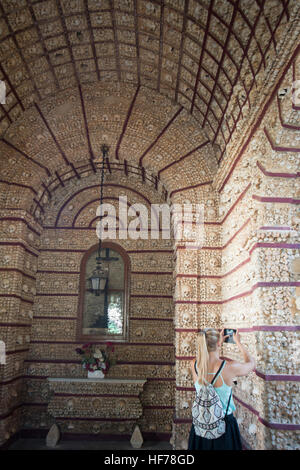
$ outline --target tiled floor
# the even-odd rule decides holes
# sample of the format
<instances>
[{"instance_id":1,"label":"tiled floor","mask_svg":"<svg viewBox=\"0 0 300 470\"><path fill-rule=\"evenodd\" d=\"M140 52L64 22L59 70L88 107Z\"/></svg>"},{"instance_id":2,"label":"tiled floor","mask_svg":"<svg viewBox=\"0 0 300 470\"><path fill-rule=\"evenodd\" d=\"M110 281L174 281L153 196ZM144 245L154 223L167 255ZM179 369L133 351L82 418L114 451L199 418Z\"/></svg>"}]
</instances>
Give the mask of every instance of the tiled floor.
<instances>
[{"instance_id":1,"label":"tiled floor","mask_svg":"<svg viewBox=\"0 0 300 470\"><path fill-rule=\"evenodd\" d=\"M83 441L61 440L53 450L173 450L169 442L157 441L146 441L140 449L133 449L129 441L93 441L95 440L87 441ZM47 447L44 439L28 439L20 438L11 445L8 450L51 450L51 448Z\"/></svg>"}]
</instances>

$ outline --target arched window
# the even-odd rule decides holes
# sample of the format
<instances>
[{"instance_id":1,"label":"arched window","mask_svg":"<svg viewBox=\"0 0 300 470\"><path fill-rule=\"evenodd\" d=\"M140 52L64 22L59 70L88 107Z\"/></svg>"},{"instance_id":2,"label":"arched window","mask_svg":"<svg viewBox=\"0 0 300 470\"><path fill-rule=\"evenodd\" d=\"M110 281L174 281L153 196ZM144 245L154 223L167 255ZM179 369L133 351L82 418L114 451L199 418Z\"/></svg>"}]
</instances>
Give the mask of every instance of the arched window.
<instances>
[{"instance_id":1,"label":"arched window","mask_svg":"<svg viewBox=\"0 0 300 470\"><path fill-rule=\"evenodd\" d=\"M81 262L80 277L80 289L78 315L77 335L77 339L84 341L107 340L118 340L123 341L127 340L128 324L129 289L130 260L124 249L115 243L102 242L101 258L113 259L107 262L102 263L108 267L108 280L103 290L97 295L89 291L89 280L96 266L96 258L98 254L98 245L91 247L85 254Z\"/></svg>"}]
</instances>

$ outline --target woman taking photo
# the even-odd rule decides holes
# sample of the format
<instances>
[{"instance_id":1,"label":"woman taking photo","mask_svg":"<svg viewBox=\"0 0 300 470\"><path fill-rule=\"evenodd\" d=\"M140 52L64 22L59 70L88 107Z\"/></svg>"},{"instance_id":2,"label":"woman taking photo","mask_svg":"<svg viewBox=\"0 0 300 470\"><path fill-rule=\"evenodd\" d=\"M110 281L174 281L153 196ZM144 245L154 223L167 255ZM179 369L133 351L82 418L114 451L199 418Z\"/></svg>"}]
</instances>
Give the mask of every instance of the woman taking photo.
<instances>
[{"instance_id":1,"label":"woman taking photo","mask_svg":"<svg viewBox=\"0 0 300 470\"><path fill-rule=\"evenodd\" d=\"M216 329L208 328L199 333L196 340L196 358L191 361L191 370L195 387L197 392L196 399L197 403L194 402L193 408L193 422L189 437L188 450L241 450L242 447L240 434L236 418L232 415L236 408L233 401L232 394L233 379L237 377L245 376L255 369L256 364L255 360L241 343L238 331L233 335L233 339L238 348L243 355L244 363L233 361L224 361L220 359L220 350L223 343L228 336L224 336L222 330L221 335ZM216 393L214 399L214 403L218 402L223 411L223 419L213 416L211 421L211 410L214 408L197 408L201 405L207 406L208 401L201 401L200 397L204 390L212 386L215 387L209 393ZM204 431L197 427L197 423L194 419L195 414L201 416L202 411L205 420L205 414L209 416L206 421L212 423L213 418L219 425L219 430L213 424L203 425ZM212 431L205 431L210 428ZM210 438L203 437L204 435ZM196 414L194 411L196 407ZM218 438L218 431L220 435Z\"/></svg>"}]
</instances>

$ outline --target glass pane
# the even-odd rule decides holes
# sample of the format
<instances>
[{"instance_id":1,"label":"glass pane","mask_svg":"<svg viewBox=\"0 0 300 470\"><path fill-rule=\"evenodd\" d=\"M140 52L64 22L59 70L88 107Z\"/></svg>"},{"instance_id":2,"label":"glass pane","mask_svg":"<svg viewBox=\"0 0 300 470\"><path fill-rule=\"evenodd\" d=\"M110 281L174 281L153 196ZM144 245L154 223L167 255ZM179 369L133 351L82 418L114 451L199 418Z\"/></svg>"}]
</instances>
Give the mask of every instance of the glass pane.
<instances>
[{"instance_id":1,"label":"glass pane","mask_svg":"<svg viewBox=\"0 0 300 470\"><path fill-rule=\"evenodd\" d=\"M110 259L101 261L108 267L108 281L105 290L98 295L90 291L91 284L88 280L92 275L96 267L96 258L98 255L97 251L93 252L87 261L85 277L86 283L86 288L84 296L83 309L82 334L90 336L109 337L115 335L122 337L124 333L124 289L125 271L123 258L117 251L104 248L101 252L101 257Z\"/></svg>"},{"instance_id":2,"label":"glass pane","mask_svg":"<svg viewBox=\"0 0 300 470\"><path fill-rule=\"evenodd\" d=\"M108 334L122 334L123 330L123 292L115 292L110 294L109 294L108 317Z\"/></svg>"}]
</instances>

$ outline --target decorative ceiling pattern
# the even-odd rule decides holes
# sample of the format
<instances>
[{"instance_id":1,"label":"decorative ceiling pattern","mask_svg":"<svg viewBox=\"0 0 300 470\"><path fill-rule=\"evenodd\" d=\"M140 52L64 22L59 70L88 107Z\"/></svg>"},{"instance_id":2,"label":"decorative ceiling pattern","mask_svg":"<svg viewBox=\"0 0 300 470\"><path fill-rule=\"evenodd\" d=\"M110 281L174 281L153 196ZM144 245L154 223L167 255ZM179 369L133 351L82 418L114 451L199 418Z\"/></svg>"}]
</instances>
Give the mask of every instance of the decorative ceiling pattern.
<instances>
[{"instance_id":1,"label":"decorative ceiling pattern","mask_svg":"<svg viewBox=\"0 0 300 470\"><path fill-rule=\"evenodd\" d=\"M100 81L107 82L126 82L132 85L148 87L168 97L194 115L207 134L212 144L217 143L224 149L244 111L251 107L250 91L259 85L259 78L275 53L278 42L290 17L289 0L167 0L0 0L0 79L5 81L7 88L6 104L0 105L0 133L4 132L9 126L27 108L62 90Z\"/></svg>"},{"instance_id":2,"label":"decorative ceiling pattern","mask_svg":"<svg viewBox=\"0 0 300 470\"><path fill-rule=\"evenodd\" d=\"M101 143L109 145L109 157L105 163L106 176L113 174L130 178L136 176L140 184L152 187L160 193L165 201L168 196L178 202L183 198L187 199L197 197L194 193L199 187L210 187L214 175L217 169L217 161L212 146L195 119L182 106L178 106L162 95L146 87L136 87L126 83L119 87L117 83L109 84L100 81L92 85L85 84L71 90L64 90L25 111L20 119L12 123L0 141L0 183L26 188L30 191L28 198L34 202L33 213L43 213L43 208L57 187L64 187L71 178L76 186L81 180L98 172L101 165ZM29 203L24 195L18 200L19 208ZM7 207L11 207L11 200L6 200Z\"/></svg>"}]
</instances>

